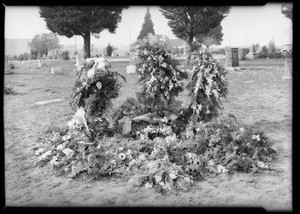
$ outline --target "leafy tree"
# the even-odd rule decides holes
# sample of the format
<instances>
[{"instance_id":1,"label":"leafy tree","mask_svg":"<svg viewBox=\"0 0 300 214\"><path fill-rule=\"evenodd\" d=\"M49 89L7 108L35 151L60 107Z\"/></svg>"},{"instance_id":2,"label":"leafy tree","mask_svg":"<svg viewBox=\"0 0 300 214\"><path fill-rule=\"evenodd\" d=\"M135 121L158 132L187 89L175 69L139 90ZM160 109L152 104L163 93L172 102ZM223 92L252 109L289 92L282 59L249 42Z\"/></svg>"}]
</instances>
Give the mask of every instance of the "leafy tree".
<instances>
[{"instance_id":1,"label":"leafy tree","mask_svg":"<svg viewBox=\"0 0 300 214\"><path fill-rule=\"evenodd\" d=\"M90 57L90 36L91 34L98 38L100 33L104 30L107 29L110 33L114 33L118 23L121 21L121 13L123 9L127 8L127 6L41 6L39 12L41 17L45 20L47 28L52 31L64 36L70 38L75 35L79 35L83 37L84 41L84 46L83 46L85 58Z\"/></svg>"},{"instance_id":2,"label":"leafy tree","mask_svg":"<svg viewBox=\"0 0 300 214\"><path fill-rule=\"evenodd\" d=\"M276 52L276 48L274 40L271 40L268 45L268 51L271 53L275 53Z\"/></svg>"},{"instance_id":3,"label":"leafy tree","mask_svg":"<svg viewBox=\"0 0 300 214\"><path fill-rule=\"evenodd\" d=\"M34 55L38 55L38 54L47 56L49 51L51 50L60 48L59 41L59 40L56 34L52 33L47 34L45 33L41 34L37 34L32 40L29 44L29 46L31 50L31 54Z\"/></svg>"},{"instance_id":4,"label":"leafy tree","mask_svg":"<svg viewBox=\"0 0 300 214\"><path fill-rule=\"evenodd\" d=\"M282 5L281 8L281 13L285 15L287 18L291 19L292 22L293 20L293 4L291 3L286 3Z\"/></svg>"},{"instance_id":5,"label":"leafy tree","mask_svg":"<svg viewBox=\"0 0 300 214\"><path fill-rule=\"evenodd\" d=\"M152 21L151 19L151 15L149 11L149 7L147 7L147 11L145 16L144 18L144 22L142 26L142 28L138 37L136 38L139 40L145 38L149 33L153 33L151 34L155 35L154 29L153 26L154 26Z\"/></svg>"},{"instance_id":6,"label":"leafy tree","mask_svg":"<svg viewBox=\"0 0 300 214\"><path fill-rule=\"evenodd\" d=\"M223 29L221 25L219 25L215 28L211 29L208 33L204 34L199 34L195 36L195 37L198 42L203 44L207 46L208 49L211 45L220 45L223 40L223 36L222 29Z\"/></svg>"},{"instance_id":7,"label":"leafy tree","mask_svg":"<svg viewBox=\"0 0 300 214\"><path fill-rule=\"evenodd\" d=\"M218 27L223 19L226 17L230 10L230 7L226 6L227 7L218 7L196 6L161 6L161 11L164 16L169 20L168 24L172 30L172 31L177 37L182 39L186 41L188 45L187 53L188 53L187 59L189 62L190 55L192 50L192 46L195 36L200 35L207 35L213 29Z\"/></svg>"},{"instance_id":8,"label":"leafy tree","mask_svg":"<svg viewBox=\"0 0 300 214\"><path fill-rule=\"evenodd\" d=\"M107 55L108 56L112 56L113 51L117 49L118 48L111 46L113 45L108 44L106 48L105 47L105 52Z\"/></svg>"}]
</instances>

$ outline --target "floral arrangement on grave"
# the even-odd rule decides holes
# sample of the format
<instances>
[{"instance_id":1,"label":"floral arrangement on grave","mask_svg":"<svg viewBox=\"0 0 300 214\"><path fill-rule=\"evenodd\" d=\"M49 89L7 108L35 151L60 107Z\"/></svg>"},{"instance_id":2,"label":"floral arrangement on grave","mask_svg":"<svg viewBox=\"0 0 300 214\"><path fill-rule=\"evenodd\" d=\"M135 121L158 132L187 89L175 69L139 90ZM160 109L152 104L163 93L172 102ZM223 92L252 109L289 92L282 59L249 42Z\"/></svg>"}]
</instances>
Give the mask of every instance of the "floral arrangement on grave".
<instances>
[{"instance_id":1,"label":"floral arrangement on grave","mask_svg":"<svg viewBox=\"0 0 300 214\"><path fill-rule=\"evenodd\" d=\"M76 81L71 95L70 104L73 110L76 111L75 118L68 123L70 128L75 128L77 124L83 124L89 134L93 137L95 137L106 132L112 132L114 126L115 120L112 119L112 99L118 97L121 86L120 78L126 81L125 77L118 73L108 70L111 66L109 62L103 58L88 58L83 64L78 72Z\"/></svg>"},{"instance_id":2,"label":"floral arrangement on grave","mask_svg":"<svg viewBox=\"0 0 300 214\"><path fill-rule=\"evenodd\" d=\"M179 62L173 58L171 54L166 51L166 43L164 39L159 39L149 33L149 36L138 42L138 44L134 47L135 53L137 73L139 76L138 83L142 86L141 91L138 95L138 100L142 103L147 106L150 112L155 112L162 116L171 110L169 107L174 103L175 99L182 90L183 92L183 84L181 81L188 78L188 76L184 69L184 66L180 66Z\"/></svg>"},{"instance_id":3,"label":"floral arrangement on grave","mask_svg":"<svg viewBox=\"0 0 300 214\"><path fill-rule=\"evenodd\" d=\"M167 50L167 46L164 38L159 39L151 34L150 34L142 40L139 40L132 49L134 56L133 56L138 76L138 83L141 87L141 91L136 93L136 98L129 97L119 108L119 118L124 118L122 117L130 118L133 123L132 128L133 132L137 132L141 128L140 126L144 123L143 129L150 124L157 124L162 121L162 119L178 112L181 108L181 102L175 99L179 93L183 91L183 85L182 80L187 79L188 75L185 71L184 67L179 64Z\"/></svg>"},{"instance_id":4,"label":"floral arrangement on grave","mask_svg":"<svg viewBox=\"0 0 300 214\"><path fill-rule=\"evenodd\" d=\"M73 91L71 104L76 112L66 128L47 131L50 135L41 143L41 147L35 151L35 155L39 156L37 164L41 166L49 163L53 171L58 175L64 174L74 178L84 176L99 179L105 176L130 176L129 182L137 186L144 186L148 188L154 188L163 194L166 190L189 189L195 180L201 180L207 177L221 173L246 172L259 172L263 170L274 170L270 164L278 152L272 145L263 132L257 132L248 127L240 125L230 120L219 122L212 122L202 123L217 115L220 106L220 98L227 94L227 84L224 70L216 64L209 53L193 53L194 66L192 79L188 86L192 101L188 107L174 106L175 98L183 88L179 81L184 79L185 75L176 65L162 47L161 42L152 37L147 37L137 48L139 81L143 83L142 90L137 98L128 98L117 111L119 117L128 119L124 122L139 121L149 122L143 128L135 131L140 138L136 139L117 136L109 137L98 135L114 130L115 126L109 116L107 107L111 108L111 100L117 96L121 86L119 80L120 74L108 71L109 63L103 59L92 59L85 62L78 74ZM184 127L178 133L190 133L190 130L183 132L184 128L189 128L189 122L193 122L193 135L178 139L175 127ZM91 136L87 135L80 130L91 130ZM160 103L166 104L170 109L165 109ZM156 118L150 117L149 113L156 114ZM149 120L145 120L145 112ZM171 113L175 111L179 114Z\"/></svg>"},{"instance_id":5,"label":"floral arrangement on grave","mask_svg":"<svg viewBox=\"0 0 300 214\"><path fill-rule=\"evenodd\" d=\"M190 107L192 110L192 116L198 121L208 122L213 118L217 117L219 113L223 108L221 98L226 97L228 90L228 83L225 77L226 73L225 69L215 60L213 58L211 54L207 52L193 51L191 58L191 64L194 66L192 70L192 76L191 80L187 86L189 94L191 100Z\"/></svg>"}]
</instances>

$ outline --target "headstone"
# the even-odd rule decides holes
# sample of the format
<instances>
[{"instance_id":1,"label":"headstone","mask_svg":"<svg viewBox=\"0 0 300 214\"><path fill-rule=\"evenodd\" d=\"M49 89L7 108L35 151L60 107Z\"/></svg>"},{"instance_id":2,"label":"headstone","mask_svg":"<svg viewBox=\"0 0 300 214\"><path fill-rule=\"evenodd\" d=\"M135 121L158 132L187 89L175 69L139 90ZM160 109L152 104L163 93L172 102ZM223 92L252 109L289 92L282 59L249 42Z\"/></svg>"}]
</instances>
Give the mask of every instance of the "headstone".
<instances>
[{"instance_id":1,"label":"headstone","mask_svg":"<svg viewBox=\"0 0 300 214\"><path fill-rule=\"evenodd\" d=\"M238 56L239 60L242 60L243 52L243 48L238 48Z\"/></svg>"},{"instance_id":2,"label":"headstone","mask_svg":"<svg viewBox=\"0 0 300 214\"><path fill-rule=\"evenodd\" d=\"M41 68L42 66L40 58L38 61L38 67Z\"/></svg>"},{"instance_id":3,"label":"headstone","mask_svg":"<svg viewBox=\"0 0 300 214\"><path fill-rule=\"evenodd\" d=\"M5 72L9 72L10 70L8 60L9 59L5 58Z\"/></svg>"},{"instance_id":4,"label":"headstone","mask_svg":"<svg viewBox=\"0 0 300 214\"><path fill-rule=\"evenodd\" d=\"M134 65L134 61L135 61L131 53L129 57L129 64L126 68L127 76L130 77L136 76L136 66Z\"/></svg>"},{"instance_id":5,"label":"headstone","mask_svg":"<svg viewBox=\"0 0 300 214\"><path fill-rule=\"evenodd\" d=\"M53 74L53 75L58 73L61 72L62 72L62 68L58 66L53 66L55 67L51 67L51 74Z\"/></svg>"},{"instance_id":6,"label":"headstone","mask_svg":"<svg viewBox=\"0 0 300 214\"><path fill-rule=\"evenodd\" d=\"M292 69L291 65L293 64L291 64L286 61L285 60L284 75L282 78L283 79L292 79Z\"/></svg>"},{"instance_id":7,"label":"headstone","mask_svg":"<svg viewBox=\"0 0 300 214\"><path fill-rule=\"evenodd\" d=\"M76 65L77 69L82 65L84 61L84 57L83 54L79 53L77 54L76 55L76 62L75 67Z\"/></svg>"},{"instance_id":8,"label":"headstone","mask_svg":"<svg viewBox=\"0 0 300 214\"><path fill-rule=\"evenodd\" d=\"M237 67L239 66L238 49L239 48L235 48L227 47L225 49L225 66L228 67Z\"/></svg>"},{"instance_id":9,"label":"headstone","mask_svg":"<svg viewBox=\"0 0 300 214\"><path fill-rule=\"evenodd\" d=\"M249 49L249 53L246 55L247 59L254 59L254 57L253 46L250 46Z\"/></svg>"}]
</instances>

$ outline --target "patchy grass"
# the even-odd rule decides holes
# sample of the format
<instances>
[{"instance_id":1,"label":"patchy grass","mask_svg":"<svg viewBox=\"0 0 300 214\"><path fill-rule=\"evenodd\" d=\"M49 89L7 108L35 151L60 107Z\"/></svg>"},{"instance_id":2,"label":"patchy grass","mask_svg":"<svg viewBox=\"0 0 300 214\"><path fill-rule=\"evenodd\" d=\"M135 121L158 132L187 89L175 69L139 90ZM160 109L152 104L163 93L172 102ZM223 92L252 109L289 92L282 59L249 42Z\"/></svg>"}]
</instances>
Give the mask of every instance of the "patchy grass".
<instances>
[{"instance_id":1,"label":"patchy grass","mask_svg":"<svg viewBox=\"0 0 300 214\"><path fill-rule=\"evenodd\" d=\"M5 172L6 206L13 206L149 206L153 205L160 206L254 206L264 207L269 210L292 210L291 161L292 80L282 79L284 72L283 68L284 62L272 62L277 64L269 64L254 60L247 60L247 63L253 62L252 66L266 65L272 68L263 70L248 69L237 72L230 72L227 76L229 83L229 93L228 98L224 100L224 107L223 114L234 114L239 122L247 124L258 130L263 130L267 136L274 142L280 153L275 165L280 172L268 172L256 175L240 173L232 175L224 175L197 183L191 192L183 192L177 195L167 195L163 196L151 189L139 188L134 188L125 181L104 179L100 181L80 180L73 180L63 177L55 177L49 168L45 167L41 168L35 167L36 158L33 154L39 139L43 137L43 132L47 127L56 126L64 126L74 113L71 109L67 101L40 106L32 104L38 101L57 98L68 98L71 94L71 90L75 81L74 60L49 60L46 67L37 70L34 63L22 66L18 64L11 75L5 75L5 83L10 83L17 93L13 96L4 96L5 163ZM127 77L127 81L121 90L120 97L115 100L115 104L119 104L129 96L134 96L139 87L136 83L137 77ZM129 62L112 62L112 71L117 71L126 75L126 67ZM51 75L50 66L61 66L62 70L59 74ZM178 96L184 103L187 99L186 91Z\"/></svg>"}]
</instances>

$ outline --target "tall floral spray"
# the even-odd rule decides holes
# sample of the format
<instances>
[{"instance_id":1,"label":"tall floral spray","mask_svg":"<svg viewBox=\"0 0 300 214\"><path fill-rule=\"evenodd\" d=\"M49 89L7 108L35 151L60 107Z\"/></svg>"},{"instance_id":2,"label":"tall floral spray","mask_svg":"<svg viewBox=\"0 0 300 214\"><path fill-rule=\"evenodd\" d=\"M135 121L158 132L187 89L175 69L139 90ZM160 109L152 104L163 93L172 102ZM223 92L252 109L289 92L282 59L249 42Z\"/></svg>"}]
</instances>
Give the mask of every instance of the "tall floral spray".
<instances>
[{"instance_id":1,"label":"tall floral spray","mask_svg":"<svg viewBox=\"0 0 300 214\"><path fill-rule=\"evenodd\" d=\"M139 76L138 83L142 85L141 92L137 94L139 101L148 107L150 112L156 112L160 116L164 116L164 113L172 111L171 105L176 103L175 99L182 90L183 92L183 84L180 80L186 79L188 76L184 69L177 60L173 58L171 54L166 51L166 42L164 38L159 39L155 36L149 34L145 39L139 40L137 44L133 49L135 51L135 55L137 72Z\"/></svg>"},{"instance_id":2,"label":"tall floral spray","mask_svg":"<svg viewBox=\"0 0 300 214\"><path fill-rule=\"evenodd\" d=\"M194 66L192 72L192 78L187 87L189 91L189 95L191 98L191 104L190 106L193 110L193 117L198 121L202 121L206 122L211 120L213 118L217 117L223 107L222 104L221 98L226 96L228 92L228 83L225 77L226 73L225 69L215 60L213 58L211 54L206 52L195 51L192 55L191 60L192 65Z\"/></svg>"}]
</instances>

